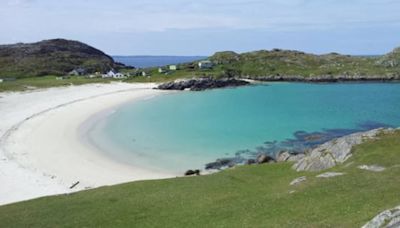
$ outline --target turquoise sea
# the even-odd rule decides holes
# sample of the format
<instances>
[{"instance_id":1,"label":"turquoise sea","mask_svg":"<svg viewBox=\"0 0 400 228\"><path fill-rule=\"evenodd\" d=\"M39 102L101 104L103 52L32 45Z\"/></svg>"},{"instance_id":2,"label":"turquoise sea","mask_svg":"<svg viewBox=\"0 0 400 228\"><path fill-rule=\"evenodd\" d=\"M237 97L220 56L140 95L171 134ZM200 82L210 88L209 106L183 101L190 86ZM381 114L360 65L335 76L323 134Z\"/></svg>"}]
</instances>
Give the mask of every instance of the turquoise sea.
<instances>
[{"instance_id":1,"label":"turquoise sea","mask_svg":"<svg viewBox=\"0 0 400 228\"><path fill-rule=\"evenodd\" d=\"M135 165L181 174L188 169L202 169L206 163L214 161L219 158L240 156L240 150L245 156L261 151L273 153L283 147L302 147L305 136L317 134L327 138L382 126L400 126L400 83L348 83L326 84L286 83L269 83L253 86L213 90L201 92L180 92L164 95L122 106L111 115L95 124L89 134L90 140L115 159Z\"/></svg>"}]
</instances>

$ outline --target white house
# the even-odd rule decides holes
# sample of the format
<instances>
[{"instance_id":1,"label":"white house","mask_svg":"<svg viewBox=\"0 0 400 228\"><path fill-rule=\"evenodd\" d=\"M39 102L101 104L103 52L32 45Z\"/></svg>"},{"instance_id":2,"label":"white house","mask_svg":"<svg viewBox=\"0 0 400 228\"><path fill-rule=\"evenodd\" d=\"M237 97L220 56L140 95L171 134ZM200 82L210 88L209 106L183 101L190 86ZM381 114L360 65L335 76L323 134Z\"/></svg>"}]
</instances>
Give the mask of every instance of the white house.
<instances>
[{"instance_id":1,"label":"white house","mask_svg":"<svg viewBox=\"0 0 400 228\"><path fill-rule=\"evenodd\" d=\"M113 77L113 78L118 79L125 79L126 78L124 74L120 73L116 73Z\"/></svg>"},{"instance_id":2,"label":"white house","mask_svg":"<svg viewBox=\"0 0 400 228\"><path fill-rule=\"evenodd\" d=\"M203 60L205 61L200 61L198 64L199 68L202 69L211 69L213 67L213 63L212 62L208 60Z\"/></svg>"},{"instance_id":3,"label":"white house","mask_svg":"<svg viewBox=\"0 0 400 228\"><path fill-rule=\"evenodd\" d=\"M177 65L169 65L169 70L174 71L176 71L178 69Z\"/></svg>"},{"instance_id":4,"label":"white house","mask_svg":"<svg viewBox=\"0 0 400 228\"><path fill-rule=\"evenodd\" d=\"M159 69L158 67L158 72L161 73L165 73L166 71L167 70L161 67Z\"/></svg>"},{"instance_id":5,"label":"white house","mask_svg":"<svg viewBox=\"0 0 400 228\"><path fill-rule=\"evenodd\" d=\"M102 78L108 78L121 79L125 79L126 77L125 75L116 71L112 69L113 70L111 70L105 74L102 75Z\"/></svg>"}]
</instances>

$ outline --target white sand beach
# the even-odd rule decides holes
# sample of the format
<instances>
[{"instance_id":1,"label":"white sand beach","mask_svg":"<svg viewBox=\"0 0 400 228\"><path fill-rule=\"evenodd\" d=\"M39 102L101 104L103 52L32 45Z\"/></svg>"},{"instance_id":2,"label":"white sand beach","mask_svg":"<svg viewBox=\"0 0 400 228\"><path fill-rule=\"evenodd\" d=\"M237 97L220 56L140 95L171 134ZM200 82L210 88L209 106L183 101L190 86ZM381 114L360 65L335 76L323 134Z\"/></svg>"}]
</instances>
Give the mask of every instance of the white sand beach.
<instances>
[{"instance_id":1,"label":"white sand beach","mask_svg":"<svg viewBox=\"0 0 400 228\"><path fill-rule=\"evenodd\" d=\"M50 195L66 193L96 187L121 183L138 180L167 178L175 176L172 174L160 173L120 163L104 155L89 145L81 142L78 130L82 123L95 114L132 100L146 99L165 92L152 89L155 84L141 84L113 83L111 84L96 84L55 88L25 92L0 93L0 111L1 115L0 128L0 205ZM78 185L71 190L70 186L79 181Z\"/></svg>"}]
</instances>

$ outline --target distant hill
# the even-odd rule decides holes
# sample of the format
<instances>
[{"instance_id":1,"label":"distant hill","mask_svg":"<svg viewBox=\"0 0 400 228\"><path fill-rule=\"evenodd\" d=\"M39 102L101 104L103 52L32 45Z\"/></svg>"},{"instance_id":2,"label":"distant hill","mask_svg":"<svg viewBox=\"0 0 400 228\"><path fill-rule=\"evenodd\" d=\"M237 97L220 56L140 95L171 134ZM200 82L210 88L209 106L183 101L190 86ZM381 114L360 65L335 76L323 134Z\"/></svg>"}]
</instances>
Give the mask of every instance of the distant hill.
<instances>
[{"instance_id":1,"label":"distant hill","mask_svg":"<svg viewBox=\"0 0 400 228\"><path fill-rule=\"evenodd\" d=\"M111 57L99 50L83 43L76 41L61 39L52 39L50 40L46 40L35 43L22 43L7 45L0 45L0 77L17 77L17 78L48 75L64 75L75 69L82 68L88 73L99 71L100 73L119 66Z\"/></svg>"},{"instance_id":2,"label":"distant hill","mask_svg":"<svg viewBox=\"0 0 400 228\"><path fill-rule=\"evenodd\" d=\"M310 54L298 51L275 49L270 51L264 50L244 53L240 54L230 51L218 52L209 58L219 68L226 71L229 70L234 76L248 76L252 77L259 76L273 76L277 75L284 76L301 76L305 77L314 76L340 75L345 76L373 76L400 75L400 47L383 56L368 57L344 55L336 53L332 53L321 55Z\"/></svg>"}]
</instances>

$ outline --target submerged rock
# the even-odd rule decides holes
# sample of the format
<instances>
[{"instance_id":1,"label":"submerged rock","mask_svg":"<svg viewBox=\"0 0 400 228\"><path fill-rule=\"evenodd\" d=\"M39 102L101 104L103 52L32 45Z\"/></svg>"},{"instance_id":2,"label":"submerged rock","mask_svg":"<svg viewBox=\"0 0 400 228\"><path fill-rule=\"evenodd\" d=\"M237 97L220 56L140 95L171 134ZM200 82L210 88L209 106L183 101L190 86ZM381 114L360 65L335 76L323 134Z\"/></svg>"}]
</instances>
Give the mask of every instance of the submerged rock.
<instances>
[{"instance_id":1,"label":"submerged rock","mask_svg":"<svg viewBox=\"0 0 400 228\"><path fill-rule=\"evenodd\" d=\"M358 145L365 141L367 139L371 139L376 138L379 134L384 133L392 132L395 130L391 128L387 129L380 128L372 130L366 132L356 133L338 138L327 142L319 146L312 150L308 153L301 159L294 164L293 167L296 171L319 171L330 168L338 164L342 164L343 163L352 156L351 149L352 151L353 146Z\"/></svg>"},{"instance_id":2,"label":"submerged rock","mask_svg":"<svg viewBox=\"0 0 400 228\"><path fill-rule=\"evenodd\" d=\"M225 167L230 167L234 166L237 162L236 163L235 158L220 158L222 159L218 159L214 162L213 162L206 164L205 168L206 170L211 169L221 169Z\"/></svg>"},{"instance_id":3,"label":"submerged rock","mask_svg":"<svg viewBox=\"0 0 400 228\"><path fill-rule=\"evenodd\" d=\"M375 217L370 221L363 226L361 227L364 228L379 228L383 227L388 228L393 228L400 227L400 206L390 210L387 210L381 213Z\"/></svg>"},{"instance_id":4,"label":"submerged rock","mask_svg":"<svg viewBox=\"0 0 400 228\"><path fill-rule=\"evenodd\" d=\"M162 90L184 90L188 89L192 91L199 91L208 89L228 87L234 87L247 85L250 83L249 82L242 80L231 78L220 79L206 78L200 78L198 79L193 79L177 80L172 82L168 82L160 85L156 88Z\"/></svg>"}]
</instances>

